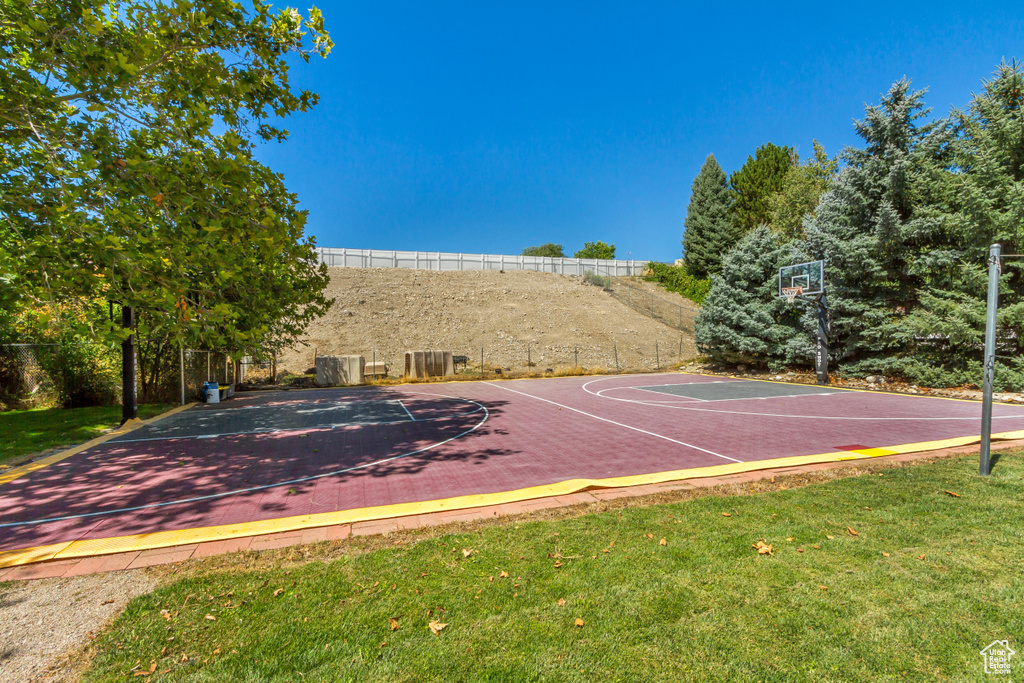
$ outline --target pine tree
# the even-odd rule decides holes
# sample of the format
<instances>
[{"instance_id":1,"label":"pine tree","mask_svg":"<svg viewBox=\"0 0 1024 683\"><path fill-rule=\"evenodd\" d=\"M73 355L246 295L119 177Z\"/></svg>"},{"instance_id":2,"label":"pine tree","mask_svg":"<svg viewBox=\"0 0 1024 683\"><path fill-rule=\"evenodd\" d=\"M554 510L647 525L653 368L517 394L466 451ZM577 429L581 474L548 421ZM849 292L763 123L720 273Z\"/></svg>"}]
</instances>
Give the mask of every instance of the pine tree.
<instances>
[{"instance_id":1,"label":"pine tree","mask_svg":"<svg viewBox=\"0 0 1024 683\"><path fill-rule=\"evenodd\" d=\"M794 357L802 354L805 362L811 360L812 349L800 308L790 306L778 296L778 269L783 265L799 260L790 243L763 225L750 232L724 257L720 274L713 277L711 289L695 322L695 338L699 350L715 361L729 363L749 363L759 366L775 367L799 359Z\"/></svg>"},{"instance_id":2,"label":"pine tree","mask_svg":"<svg viewBox=\"0 0 1024 683\"><path fill-rule=\"evenodd\" d=\"M770 223L770 211L769 198L781 190L784 178L794 162L794 151L789 147L780 147L772 143L767 143L757 148L754 157L749 157L744 165L730 176L730 184L734 197L733 213L735 223L741 235L759 225Z\"/></svg>"},{"instance_id":3,"label":"pine tree","mask_svg":"<svg viewBox=\"0 0 1024 683\"><path fill-rule=\"evenodd\" d=\"M923 106L923 91L910 92L910 83L905 79L894 84L878 106L867 106L865 118L854 125L866 144L864 149L849 148L841 154L847 165L833 189L823 196L816 215L805 220L801 250L826 261L826 281L832 310L833 332L840 353L851 373L880 372L904 373L916 350L917 334L907 319L919 305L922 286L946 242L944 221L934 180L948 173L953 128L948 118L920 124L919 120L930 112Z\"/></svg>"},{"instance_id":4,"label":"pine tree","mask_svg":"<svg viewBox=\"0 0 1024 683\"><path fill-rule=\"evenodd\" d=\"M934 258L920 305L908 321L921 337L933 340L907 372L917 381L931 385L981 383L987 289L988 250L990 243L1000 242L1004 253L1024 253L1024 74L1019 64L1003 62L974 98L966 112L954 112L960 133L953 144L954 166L959 172L932 179L946 198L948 247ZM1024 385L1024 275L1018 262L1006 260L1000 282L996 383L1002 388Z\"/></svg>"},{"instance_id":5,"label":"pine tree","mask_svg":"<svg viewBox=\"0 0 1024 683\"><path fill-rule=\"evenodd\" d=\"M732 201L726 181L726 176L713 154L709 154L693 183L691 197L685 221L685 230L682 241L687 269L693 277L704 278L720 270L722 256L738 239L730 213Z\"/></svg>"}]
</instances>

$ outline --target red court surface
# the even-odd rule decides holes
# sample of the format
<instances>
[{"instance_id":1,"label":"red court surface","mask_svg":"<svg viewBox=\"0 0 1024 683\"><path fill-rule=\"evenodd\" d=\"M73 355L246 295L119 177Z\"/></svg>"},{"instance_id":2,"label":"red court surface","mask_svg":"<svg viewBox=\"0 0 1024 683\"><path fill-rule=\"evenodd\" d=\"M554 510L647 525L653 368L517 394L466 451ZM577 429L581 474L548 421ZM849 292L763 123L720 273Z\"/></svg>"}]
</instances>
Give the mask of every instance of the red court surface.
<instances>
[{"instance_id":1,"label":"red court surface","mask_svg":"<svg viewBox=\"0 0 1024 683\"><path fill-rule=\"evenodd\" d=\"M702 476L703 469L730 464L740 471L779 465L779 459L811 455L804 463L923 450L968 442L980 432L981 403L975 402L683 374L661 374L456 383L241 394L227 403L193 407L0 485L0 561L9 565L54 558L77 542L78 557L126 549L117 539L159 537L148 548L337 523L328 513L351 512L349 522L370 507L376 511L362 519L410 514L410 504L481 495L473 504L485 504L493 493L520 492L520 500L538 496L543 487L571 480L587 480L579 486L622 485L622 478L689 470L673 478ZM1024 406L995 405L993 433L1010 435L1024 429ZM297 519L293 526L259 527L258 523ZM165 532L195 530L178 538ZM204 528L222 531L204 537Z\"/></svg>"}]
</instances>

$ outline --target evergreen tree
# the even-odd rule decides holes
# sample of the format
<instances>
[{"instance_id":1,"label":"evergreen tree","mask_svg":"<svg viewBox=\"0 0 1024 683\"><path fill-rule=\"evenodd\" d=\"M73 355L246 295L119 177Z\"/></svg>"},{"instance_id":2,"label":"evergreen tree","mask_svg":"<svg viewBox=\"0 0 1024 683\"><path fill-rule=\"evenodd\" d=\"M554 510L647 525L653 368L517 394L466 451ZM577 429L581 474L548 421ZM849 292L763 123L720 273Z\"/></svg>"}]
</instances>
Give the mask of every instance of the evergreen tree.
<instances>
[{"instance_id":1,"label":"evergreen tree","mask_svg":"<svg viewBox=\"0 0 1024 683\"><path fill-rule=\"evenodd\" d=\"M783 179L781 190L768 198L770 221L772 229L791 239L803 236L803 218L808 215L813 216L822 194L829 189L834 181L837 172L838 160L829 158L820 144L816 139L813 143L815 156L804 165L796 164L790 167Z\"/></svg>"},{"instance_id":2,"label":"evergreen tree","mask_svg":"<svg viewBox=\"0 0 1024 683\"><path fill-rule=\"evenodd\" d=\"M722 257L736 242L739 238L730 214L732 201L724 172L713 155L709 154L692 186L691 198L684 223L685 229L682 242L687 269L692 276L703 279L720 270Z\"/></svg>"},{"instance_id":3,"label":"evergreen tree","mask_svg":"<svg viewBox=\"0 0 1024 683\"><path fill-rule=\"evenodd\" d=\"M695 338L699 350L715 361L729 363L745 362L760 366L776 367L802 353L805 363L813 358L810 338L801 319L802 309L790 306L778 296L778 270L780 266L799 260L791 244L765 226L760 226L750 232L724 257L720 274L713 277L711 289L695 322Z\"/></svg>"},{"instance_id":4,"label":"evergreen tree","mask_svg":"<svg viewBox=\"0 0 1024 683\"><path fill-rule=\"evenodd\" d=\"M953 113L961 133L953 144L953 167L960 171L936 179L946 197L948 248L935 257L920 304L909 320L919 337L931 340L907 373L917 381L931 385L973 383L981 382L987 290L988 250L990 243L1000 242L1004 253L1024 253L1024 75L1018 63L1001 63L992 79L985 82L982 92L975 95L967 111ZM1020 360L1024 351L1024 277L1019 262L1006 260L1001 278L997 337L998 349L996 380L1000 387L1020 388L1024 381L1024 369Z\"/></svg>"},{"instance_id":5,"label":"evergreen tree","mask_svg":"<svg viewBox=\"0 0 1024 683\"><path fill-rule=\"evenodd\" d=\"M757 149L754 157L749 157L744 165L730 176L730 184L734 197L733 214L737 229L741 235L759 225L769 223L771 217L770 212L769 198L783 188L783 180L790 168L794 163L794 151L788 147L780 147L772 143L766 143Z\"/></svg>"},{"instance_id":6,"label":"evergreen tree","mask_svg":"<svg viewBox=\"0 0 1024 683\"><path fill-rule=\"evenodd\" d=\"M905 79L894 84L878 106L868 106L865 118L854 125L867 146L863 149L848 148L841 154L847 165L833 189L823 196L816 215L805 220L801 250L826 261L826 280L832 312L833 330L840 355L848 360L847 369L856 374L867 372L904 372L916 349L917 337L907 318L919 305L920 289L947 241L943 216L936 209L940 202L935 180L948 172L953 128L948 118L919 124L928 111L923 104L923 91L910 92L910 83Z\"/></svg>"}]
</instances>

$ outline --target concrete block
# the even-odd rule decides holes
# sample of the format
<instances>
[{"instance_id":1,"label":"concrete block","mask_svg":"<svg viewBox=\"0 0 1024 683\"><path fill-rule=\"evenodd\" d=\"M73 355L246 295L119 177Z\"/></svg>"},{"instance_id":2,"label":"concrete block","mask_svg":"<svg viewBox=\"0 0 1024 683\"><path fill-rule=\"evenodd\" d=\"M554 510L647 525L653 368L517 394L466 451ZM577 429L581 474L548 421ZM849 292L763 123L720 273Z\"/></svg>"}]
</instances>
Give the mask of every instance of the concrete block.
<instances>
[{"instance_id":1,"label":"concrete block","mask_svg":"<svg viewBox=\"0 0 1024 683\"><path fill-rule=\"evenodd\" d=\"M316 383L320 386L330 386L362 384L364 380L365 357L359 355L329 356L316 357Z\"/></svg>"},{"instance_id":2,"label":"concrete block","mask_svg":"<svg viewBox=\"0 0 1024 683\"><path fill-rule=\"evenodd\" d=\"M366 363L364 369L364 376L368 378L383 378L388 376L389 372L388 366L382 361L378 361L375 363Z\"/></svg>"},{"instance_id":3,"label":"concrete block","mask_svg":"<svg viewBox=\"0 0 1024 683\"><path fill-rule=\"evenodd\" d=\"M405 355L405 376L412 378L418 378L440 376L450 376L455 374L454 370L453 355L451 351L440 351L428 350L426 351L407 351Z\"/></svg>"}]
</instances>

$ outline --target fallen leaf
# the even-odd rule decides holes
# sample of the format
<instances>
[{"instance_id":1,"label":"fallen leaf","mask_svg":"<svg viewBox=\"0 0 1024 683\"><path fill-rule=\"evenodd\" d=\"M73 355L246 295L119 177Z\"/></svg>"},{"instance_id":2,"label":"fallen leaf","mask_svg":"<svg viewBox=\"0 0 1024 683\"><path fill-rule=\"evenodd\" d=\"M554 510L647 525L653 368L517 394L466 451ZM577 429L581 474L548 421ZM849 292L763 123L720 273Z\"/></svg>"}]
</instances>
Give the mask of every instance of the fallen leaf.
<instances>
[{"instance_id":1,"label":"fallen leaf","mask_svg":"<svg viewBox=\"0 0 1024 683\"><path fill-rule=\"evenodd\" d=\"M273 596L276 597L280 596L284 591L284 588L279 588L274 591Z\"/></svg>"},{"instance_id":2,"label":"fallen leaf","mask_svg":"<svg viewBox=\"0 0 1024 683\"><path fill-rule=\"evenodd\" d=\"M798 552L802 553L803 551L804 553L804 549L800 548L798 548L797 551Z\"/></svg>"},{"instance_id":3,"label":"fallen leaf","mask_svg":"<svg viewBox=\"0 0 1024 683\"><path fill-rule=\"evenodd\" d=\"M584 620L580 618L576 618L574 622L575 627L580 627L584 626Z\"/></svg>"},{"instance_id":4,"label":"fallen leaf","mask_svg":"<svg viewBox=\"0 0 1024 683\"><path fill-rule=\"evenodd\" d=\"M389 626L391 631L394 631L399 629L400 627L398 621L394 618L389 618Z\"/></svg>"},{"instance_id":5,"label":"fallen leaf","mask_svg":"<svg viewBox=\"0 0 1024 683\"><path fill-rule=\"evenodd\" d=\"M847 526L847 529L850 534L854 536L859 536L859 533L851 528L852 527Z\"/></svg>"},{"instance_id":6,"label":"fallen leaf","mask_svg":"<svg viewBox=\"0 0 1024 683\"><path fill-rule=\"evenodd\" d=\"M828 587L824 585L819 585L819 588L822 590L828 590Z\"/></svg>"},{"instance_id":7,"label":"fallen leaf","mask_svg":"<svg viewBox=\"0 0 1024 683\"><path fill-rule=\"evenodd\" d=\"M786 538L787 542L793 542L794 538L791 536Z\"/></svg>"},{"instance_id":8,"label":"fallen leaf","mask_svg":"<svg viewBox=\"0 0 1024 683\"><path fill-rule=\"evenodd\" d=\"M447 627L448 623L442 623L436 620L429 622L429 629L435 636L439 634L443 629Z\"/></svg>"},{"instance_id":9,"label":"fallen leaf","mask_svg":"<svg viewBox=\"0 0 1024 683\"><path fill-rule=\"evenodd\" d=\"M105 600L100 603L102 605L112 604L115 601L112 599L107 599L109 600Z\"/></svg>"},{"instance_id":10,"label":"fallen leaf","mask_svg":"<svg viewBox=\"0 0 1024 683\"><path fill-rule=\"evenodd\" d=\"M467 558L471 556L473 552L473 549L468 549L468 548L462 550L462 554L464 558Z\"/></svg>"},{"instance_id":11,"label":"fallen leaf","mask_svg":"<svg viewBox=\"0 0 1024 683\"><path fill-rule=\"evenodd\" d=\"M826 535L826 538L830 540L834 540L834 537L830 535Z\"/></svg>"},{"instance_id":12,"label":"fallen leaf","mask_svg":"<svg viewBox=\"0 0 1024 683\"><path fill-rule=\"evenodd\" d=\"M820 549L820 547L821 546L817 545L812 546L816 549Z\"/></svg>"},{"instance_id":13,"label":"fallen leaf","mask_svg":"<svg viewBox=\"0 0 1024 683\"><path fill-rule=\"evenodd\" d=\"M509 575L506 571L502 570L499 573L499 578L507 578L510 576Z\"/></svg>"},{"instance_id":14,"label":"fallen leaf","mask_svg":"<svg viewBox=\"0 0 1024 683\"><path fill-rule=\"evenodd\" d=\"M731 517L731 514L726 512L722 512L721 515L727 517Z\"/></svg>"},{"instance_id":15,"label":"fallen leaf","mask_svg":"<svg viewBox=\"0 0 1024 683\"><path fill-rule=\"evenodd\" d=\"M760 540L756 542L758 543L752 544L753 548L757 549L759 554L766 554L773 555L773 547L771 544L767 544Z\"/></svg>"},{"instance_id":16,"label":"fallen leaf","mask_svg":"<svg viewBox=\"0 0 1024 683\"><path fill-rule=\"evenodd\" d=\"M918 557L919 560L924 560L926 556L926 554L923 554Z\"/></svg>"},{"instance_id":17,"label":"fallen leaf","mask_svg":"<svg viewBox=\"0 0 1024 683\"><path fill-rule=\"evenodd\" d=\"M560 598L558 601L558 605L560 606L564 606L566 602L567 601L563 598Z\"/></svg>"},{"instance_id":18,"label":"fallen leaf","mask_svg":"<svg viewBox=\"0 0 1024 683\"><path fill-rule=\"evenodd\" d=\"M213 621L217 620L215 619L217 618L210 614L206 614L204 618L207 620Z\"/></svg>"},{"instance_id":19,"label":"fallen leaf","mask_svg":"<svg viewBox=\"0 0 1024 683\"><path fill-rule=\"evenodd\" d=\"M151 665L148 671L143 671L135 672L134 676L149 676L153 674L156 670L157 665L155 661L151 663Z\"/></svg>"},{"instance_id":20,"label":"fallen leaf","mask_svg":"<svg viewBox=\"0 0 1024 683\"><path fill-rule=\"evenodd\" d=\"M659 545L663 546L667 546L667 541L665 538L661 538L659 542Z\"/></svg>"},{"instance_id":21,"label":"fallen leaf","mask_svg":"<svg viewBox=\"0 0 1024 683\"><path fill-rule=\"evenodd\" d=\"M649 533L647 533L646 536L647 538L652 539L653 539L653 534Z\"/></svg>"},{"instance_id":22,"label":"fallen leaf","mask_svg":"<svg viewBox=\"0 0 1024 683\"><path fill-rule=\"evenodd\" d=\"M220 654L221 652L221 648L217 647L212 653L214 655Z\"/></svg>"},{"instance_id":23,"label":"fallen leaf","mask_svg":"<svg viewBox=\"0 0 1024 683\"><path fill-rule=\"evenodd\" d=\"M161 616L166 620L169 621L171 620L171 615L169 611L165 609L164 609L160 611Z\"/></svg>"},{"instance_id":24,"label":"fallen leaf","mask_svg":"<svg viewBox=\"0 0 1024 683\"><path fill-rule=\"evenodd\" d=\"M949 490L946 490L943 492L953 497L957 497L957 498L961 497L960 494L954 492Z\"/></svg>"},{"instance_id":25,"label":"fallen leaf","mask_svg":"<svg viewBox=\"0 0 1024 683\"><path fill-rule=\"evenodd\" d=\"M604 553L608 553L611 551L608 549L603 549L602 552Z\"/></svg>"},{"instance_id":26,"label":"fallen leaf","mask_svg":"<svg viewBox=\"0 0 1024 683\"><path fill-rule=\"evenodd\" d=\"M890 557L890 553L882 551L882 555L885 557Z\"/></svg>"},{"instance_id":27,"label":"fallen leaf","mask_svg":"<svg viewBox=\"0 0 1024 683\"><path fill-rule=\"evenodd\" d=\"M556 561L554 565L555 568L560 568L562 565L563 564L559 561Z\"/></svg>"}]
</instances>

